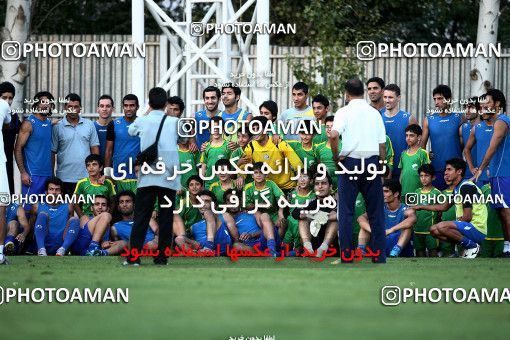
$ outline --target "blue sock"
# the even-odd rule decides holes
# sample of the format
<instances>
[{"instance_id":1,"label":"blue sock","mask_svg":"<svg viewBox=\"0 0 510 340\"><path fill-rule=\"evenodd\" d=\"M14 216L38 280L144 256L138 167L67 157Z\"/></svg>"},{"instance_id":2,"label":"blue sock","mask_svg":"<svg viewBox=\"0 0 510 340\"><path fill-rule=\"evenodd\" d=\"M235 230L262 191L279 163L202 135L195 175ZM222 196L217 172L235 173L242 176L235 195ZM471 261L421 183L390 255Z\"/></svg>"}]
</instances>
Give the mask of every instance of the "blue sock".
<instances>
[{"instance_id":1,"label":"blue sock","mask_svg":"<svg viewBox=\"0 0 510 340\"><path fill-rule=\"evenodd\" d=\"M62 246L66 251L68 250L77 238L79 233L80 225L79 220L76 218L72 218L69 223L69 226L65 237Z\"/></svg>"},{"instance_id":2,"label":"blue sock","mask_svg":"<svg viewBox=\"0 0 510 340\"><path fill-rule=\"evenodd\" d=\"M399 256L400 253L402 249L397 243L392 249L390 253L391 256Z\"/></svg>"},{"instance_id":3,"label":"blue sock","mask_svg":"<svg viewBox=\"0 0 510 340\"><path fill-rule=\"evenodd\" d=\"M15 237L11 235L6 235L4 243L4 245L10 242L13 242L15 245Z\"/></svg>"},{"instance_id":4,"label":"blue sock","mask_svg":"<svg viewBox=\"0 0 510 340\"><path fill-rule=\"evenodd\" d=\"M101 256L108 256L109 254L107 250L105 249L101 249L100 252Z\"/></svg>"},{"instance_id":5,"label":"blue sock","mask_svg":"<svg viewBox=\"0 0 510 340\"><path fill-rule=\"evenodd\" d=\"M91 241L87 250L87 252L91 252L99 248L99 243L95 241Z\"/></svg>"},{"instance_id":6,"label":"blue sock","mask_svg":"<svg viewBox=\"0 0 510 340\"><path fill-rule=\"evenodd\" d=\"M366 245L359 244L358 247L360 249L363 251L364 254L366 250Z\"/></svg>"},{"instance_id":7,"label":"blue sock","mask_svg":"<svg viewBox=\"0 0 510 340\"><path fill-rule=\"evenodd\" d=\"M267 246L271 251L272 252L276 252L276 243L274 239L271 239L267 240Z\"/></svg>"},{"instance_id":8,"label":"blue sock","mask_svg":"<svg viewBox=\"0 0 510 340\"><path fill-rule=\"evenodd\" d=\"M38 214L36 219L35 226L35 232L34 230L37 247L38 250L42 248L45 248L45 238L47 234L48 230L47 224L48 222L48 216L45 214Z\"/></svg>"},{"instance_id":9,"label":"blue sock","mask_svg":"<svg viewBox=\"0 0 510 340\"><path fill-rule=\"evenodd\" d=\"M461 246L466 249L469 249L476 248L477 244L471 240L463 236L462 240L460 242Z\"/></svg>"},{"instance_id":10,"label":"blue sock","mask_svg":"<svg viewBox=\"0 0 510 340\"><path fill-rule=\"evenodd\" d=\"M213 241L206 241L204 246L210 249L214 249L214 245Z\"/></svg>"}]
</instances>

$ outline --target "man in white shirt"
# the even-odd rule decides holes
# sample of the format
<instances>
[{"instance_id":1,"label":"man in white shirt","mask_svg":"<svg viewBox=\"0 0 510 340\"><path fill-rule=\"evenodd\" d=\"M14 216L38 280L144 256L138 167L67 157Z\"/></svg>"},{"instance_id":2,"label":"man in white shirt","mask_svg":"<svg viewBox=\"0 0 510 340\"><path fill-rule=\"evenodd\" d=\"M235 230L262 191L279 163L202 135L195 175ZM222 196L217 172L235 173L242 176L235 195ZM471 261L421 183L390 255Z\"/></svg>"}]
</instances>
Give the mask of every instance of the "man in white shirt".
<instances>
[{"instance_id":1,"label":"man in white shirt","mask_svg":"<svg viewBox=\"0 0 510 340\"><path fill-rule=\"evenodd\" d=\"M385 158L385 149L386 133L381 114L364 100L364 85L359 79L349 79L345 85L345 93L347 105L338 110L335 116L332 130L329 137L335 162L341 162L342 173L338 178L338 191L339 195L338 208L339 233L340 247L343 254L342 262L351 262L352 256L352 239L353 217L357 194L361 192L366 203L367 212L370 223L373 227L370 248L375 252L379 251L380 255L372 260L377 263L386 263L384 206L381 175L377 175L373 178L372 172L380 169ZM342 136L342 148L339 153L339 136Z\"/></svg>"},{"instance_id":2,"label":"man in white shirt","mask_svg":"<svg viewBox=\"0 0 510 340\"><path fill-rule=\"evenodd\" d=\"M4 136L0 136L0 265L6 263L5 257L3 253L5 235L6 233L6 208L9 203L10 192L7 175L6 163L7 159L4 152L3 137ZM10 111L10 107L7 101L0 99L0 122L2 125L10 123L11 118Z\"/></svg>"}]
</instances>

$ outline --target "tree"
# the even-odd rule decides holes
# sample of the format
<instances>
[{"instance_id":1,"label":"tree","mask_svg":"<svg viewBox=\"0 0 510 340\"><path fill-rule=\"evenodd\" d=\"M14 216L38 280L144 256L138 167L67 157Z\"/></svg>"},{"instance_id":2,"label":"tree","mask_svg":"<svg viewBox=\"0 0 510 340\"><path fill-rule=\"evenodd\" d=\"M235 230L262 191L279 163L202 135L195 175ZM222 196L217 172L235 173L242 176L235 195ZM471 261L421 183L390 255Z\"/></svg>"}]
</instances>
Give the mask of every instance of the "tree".
<instances>
[{"instance_id":1,"label":"tree","mask_svg":"<svg viewBox=\"0 0 510 340\"><path fill-rule=\"evenodd\" d=\"M18 58L15 58L20 51L15 45L19 44L18 47L27 41L29 33L30 23L30 19L31 0L8 0L6 9L5 24L0 33L0 39L3 49L3 57L0 61L0 82L7 81L11 82L15 86L17 95L15 97L11 108L17 109L23 107L23 99L22 97L25 80L28 75L27 65L22 55ZM11 58L4 59L5 56L11 56Z\"/></svg>"}]
</instances>

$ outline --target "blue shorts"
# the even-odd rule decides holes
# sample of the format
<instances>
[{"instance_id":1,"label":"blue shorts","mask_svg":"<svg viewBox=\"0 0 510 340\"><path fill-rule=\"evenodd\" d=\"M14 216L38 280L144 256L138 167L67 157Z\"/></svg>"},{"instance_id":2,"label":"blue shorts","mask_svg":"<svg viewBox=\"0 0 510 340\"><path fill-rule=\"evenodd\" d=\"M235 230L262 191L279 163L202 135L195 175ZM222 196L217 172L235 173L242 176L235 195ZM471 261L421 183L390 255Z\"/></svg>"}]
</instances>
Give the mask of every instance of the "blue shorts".
<instances>
[{"instance_id":1,"label":"blue shorts","mask_svg":"<svg viewBox=\"0 0 510 340\"><path fill-rule=\"evenodd\" d=\"M45 188L46 182L50 177L48 176L39 176L32 175L30 176L32 182L30 186L26 186L22 183L22 195L35 195L44 194L46 190ZM28 203L24 204L24 206L25 211L30 211L33 204Z\"/></svg>"},{"instance_id":2,"label":"blue shorts","mask_svg":"<svg viewBox=\"0 0 510 340\"><path fill-rule=\"evenodd\" d=\"M90 232L88 227L88 223L87 223L79 230L77 238L73 243L70 249L73 255L84 256L85 256L88 248L92 240L92 236Z\"/></svg>"},{"instance_id":3,"label":"blue shorts","mask_svg":"<svg viewBox=\"0 0 510 340\"><path fill-rule=\"evenodd\" d=\"M229 246L233 243L232 242L230 235L227 228L224 224L222 224L215 234L214 243L214 244L216 248L219 244L220 246L220 255L226 255L227 245Z\"/></svg>"},{"instance_id":4,"label":"blue shorts","mask_svg":"<svg viewBox=\"0 0 510 340\"><path fill-rule=\"evenodd\" d=\"M262 232L261 235L257 238L252 238L241 242L244 244L248 246L253 247L256 245L258 245L258 249L260 250L264 250L267 246L267 241L264 236Z\"/></svg>"},{"instance_id":5,"label":"blue shorts","mask_svg":"<svg viewBox=\"0 0 510 340\"><path fill-rule=\"evenodd\" d=\"M386 246L385 250L386 252L386 256L389 257L391 251L396 244L397 246L398 240L399 238L401 233L397 231L397 232L390 234L386 236ZM411 236L411 239L406 246L402 249L400 254L399 257L412 257L414 256L414 252L413 247L411 241L413 239Z\"/></svg>"},{"instance_id":6,"label":"blue shorts","mask_svg":"<svg viewBox=\"0 0 510 340\"><path fill-rule=\"evenodd\" d=\"M11 221L16 220L17 222L17 212L18 204L12 203L7 207L6 214L6 222L8 225Z\"/></svg>"},{"instance_id":7,"label":"blue shorts","mask_svg":"<svg viewBox=\"0 0 510 340\"><path fill-rule=\"evenodd\" d=\"M491 191L491 197L493 200L492 206L494 209L505 208L510 208L510 177L490 177Z\"/></svg>"},{"instance_id":8,"label":"blue shorts","mask_svg":"<svg viewBox=\"0 0 510 340\"><path fill-rule=\"evenodd\" d=\"M464 236L472 241L477 243L480 244L484 241L486 236L473 226L470 222L460 221L454 221L455 224L457 228L461 233Z\"/></svg>"}]
</instances>

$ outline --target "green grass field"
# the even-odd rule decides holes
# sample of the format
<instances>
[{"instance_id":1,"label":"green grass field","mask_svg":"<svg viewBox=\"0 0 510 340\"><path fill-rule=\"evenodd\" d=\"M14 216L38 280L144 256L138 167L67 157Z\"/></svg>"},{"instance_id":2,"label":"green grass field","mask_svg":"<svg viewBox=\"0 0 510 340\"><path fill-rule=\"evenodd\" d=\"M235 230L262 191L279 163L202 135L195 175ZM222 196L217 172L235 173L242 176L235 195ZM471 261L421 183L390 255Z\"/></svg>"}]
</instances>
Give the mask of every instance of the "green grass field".
<instances>
[{"instance_id":1,"label":"green grass field","mask_svg":"<svg viewBox=\"0 0 510 340\"><path fill-rule=\"evenodd\" d=\"M381 288L386 285L405 287L499 288L510 287L510 261L503 259L390 259L386 265L374 265L367 261L351 265L333 265L329 259L321 263L313 262L307 259L286 259L280 262L269 259L241 259L235 263L226 258L172 259L168 267L156 267L146 259L141 267L122 267L118 258L67 257L63 258L11 257L11 266L0 266L0 286L5 287L50 287L129 288L129 304L21 304L9 303L0 306L0 328L3 339L116 339L125 338L162 339L223 339L272 335L279 339L404 338L417 339L464 338L507 339L510 331L510 304L457 304L453 303L421 304L407 303L393 308L381 305Z\"/></svg>"}]
</instances>

